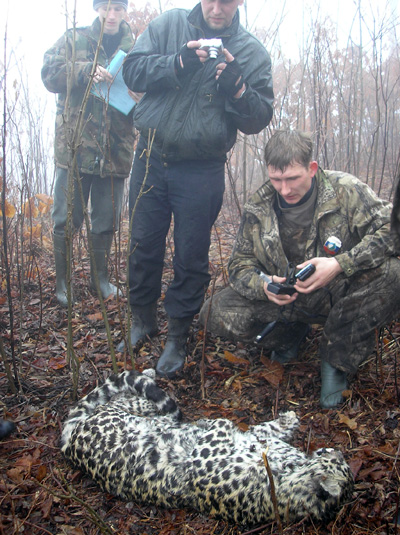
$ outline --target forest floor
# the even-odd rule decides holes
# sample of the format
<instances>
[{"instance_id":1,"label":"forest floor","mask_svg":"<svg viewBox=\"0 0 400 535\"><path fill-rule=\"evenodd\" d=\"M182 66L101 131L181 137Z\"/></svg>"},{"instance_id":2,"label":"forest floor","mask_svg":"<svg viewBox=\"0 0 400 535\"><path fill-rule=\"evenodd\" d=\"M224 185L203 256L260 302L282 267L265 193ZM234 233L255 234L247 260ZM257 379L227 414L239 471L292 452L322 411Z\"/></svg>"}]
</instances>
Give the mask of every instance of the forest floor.
<instances>
[{"instance_id":1,"label":"forest floor","mask_svg":"<svg viewBox=\"0 0 400 535\"><path fill-rule=\"evenodd\" d=\"M400 395L398 355L399 351L400 323L394 322L377 335L377 343L352 384L343 405L336 410L322 410L319 406L320 379L317 352L321 329L315 326L302 346L298 360L284 367L269 360L269 352L257 346L234 343L204 334L195 320L189 341L189 355L184 369L175 380L157 380L178 402L187 421L203 418L229 418L245 430L248 425L270 419L287 410L295 410L302 423L294 444L308 452L322 446L333 447L342 451L355 476L355 489L352 499L329 524L305 522L284 526L285 535L335 534L348 535L400 535ZM14 315L15 365L20 381L19 394L11 394L3 363L0 364L0 415L16 423L17 431L0 442L0 535L26 534L89 535L101 534L216 535L274 534L279 532L275 521L263 526L246 527L227 524L189 510L163 510L148 504L126 503L100 490L95 483L68 464L60 453L59 442L62 423L72 405L72 375L67 356L68 314L58 306L55 296L55 273L50 239L42 239L35 247L35 276L26 276L22 298L18 276L11 276ZM74 352L80 360L78 396L84 396L112 372L110 349L98 299L89 292L89 264L85 248L81 247L75 259L74 276L75 303L71 322ZM211 288L218 292L226 283L226 265L233 244L235 225L220 217L212 243L210 256ZM166 339L166 320L161 298L159 309L159 335L138 349L135 355L134 366L138 371L155 366ZM114 346L120 341L126 306L126 297L108 300L105 304ZM0 331L8 359L12 364L9 309L5 283L0 288ZM171 247L168 247L163 282L164 291L172 277ZM117 365L120 370L133 367L129 357L117 352ZM122 254L120 274L126 273ZM121 236L122 250L127 241Z\"/></svg>"}]
</instances>

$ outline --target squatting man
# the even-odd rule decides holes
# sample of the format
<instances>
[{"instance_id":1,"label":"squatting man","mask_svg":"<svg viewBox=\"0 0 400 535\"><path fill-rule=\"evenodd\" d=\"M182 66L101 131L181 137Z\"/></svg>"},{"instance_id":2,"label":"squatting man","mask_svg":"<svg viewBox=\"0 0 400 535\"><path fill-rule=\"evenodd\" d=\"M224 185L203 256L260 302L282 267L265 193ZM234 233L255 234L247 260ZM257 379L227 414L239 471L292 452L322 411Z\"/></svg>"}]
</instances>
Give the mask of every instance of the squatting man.
<instances>
[{"instance_id":1,"label":"squatting man","mask_svg":"<svg viewBox=\"0 0 400 535\"><path fill-rule=\"evenodd\" d=\"M164 304L168 319L168 334L167 341L156 368L158 375L172 377L183 367L186 356L186 341L193 318L200 310L209 281L208 258L211 230L222 205L227 154L234 144L238 130L248 134L259 133L271 121L273 97L270 57L262 44L240 25L238 8L244 0L201 0L192 10L174 9L167 11L152 21L140 37L124 63L123 74L126 85L133 91L145 94L134 112L134 123L140 134L132 171L130 187L130 206L133 216L129 263L129 299L132 316L131 345L157 333L157 302L160 296L166 239L172 216L174 220L174 278L165 295ZM203 47L203 39L221 39L221 46L214 57ZM149 134L156 131L148 163L146 158ZM146 175L145 195L139 194Z\"/></svg>"},{"instance_id":2,"label":"squatting man","mask_svg":"<svg viewBox=\"0 0 400 535\"><path fill-rule=\"evenodd\" d=\"M335 407L343 401L342 394L358 367L374 349L375 330L395 318L400 308L400 261L396 256L390 229L391 204L377 197L369 187L350 174L321 169L312 157L312 140L307 134L296 131L278 131L271 138L264 149L269 178L246 204L234 248L228 266L230 285L205 303L200 314L200 320L213 334L236 340L252 341L264 330L263 345L272 350L271 359L285 364L297 357L299 345L307 334L310 324L324 325L318 350L321 363L321 388L320 403L323 408ZM284 291L290 277L310 263L316 270L305 280L294 279L290 288L294 293L290 295ZM283 293L275 292L278 285L283 285ZM260 272L267 276L267 282L260 276ZM274 291L270 291L269 280Z\"/></svg>"}]
</instances>

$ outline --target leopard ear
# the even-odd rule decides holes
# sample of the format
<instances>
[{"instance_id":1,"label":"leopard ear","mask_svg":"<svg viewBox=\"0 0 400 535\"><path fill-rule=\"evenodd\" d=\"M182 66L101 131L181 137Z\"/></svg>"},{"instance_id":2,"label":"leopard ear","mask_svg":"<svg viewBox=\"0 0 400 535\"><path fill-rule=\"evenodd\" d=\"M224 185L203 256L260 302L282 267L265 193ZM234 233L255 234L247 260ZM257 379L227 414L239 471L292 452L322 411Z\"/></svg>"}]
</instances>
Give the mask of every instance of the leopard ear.
<instances>
[{"instance_id":1,"label":"leopard ear","mask_svg":"<svg viewBox=\"0 0 400 535\"><path fill-rule=\"evenodd\" d=\"M340 482L337 478L324 475L319 482L320 491L334 497L340 497L343 491L343 487Z\"/></svg>"}]
</instances>

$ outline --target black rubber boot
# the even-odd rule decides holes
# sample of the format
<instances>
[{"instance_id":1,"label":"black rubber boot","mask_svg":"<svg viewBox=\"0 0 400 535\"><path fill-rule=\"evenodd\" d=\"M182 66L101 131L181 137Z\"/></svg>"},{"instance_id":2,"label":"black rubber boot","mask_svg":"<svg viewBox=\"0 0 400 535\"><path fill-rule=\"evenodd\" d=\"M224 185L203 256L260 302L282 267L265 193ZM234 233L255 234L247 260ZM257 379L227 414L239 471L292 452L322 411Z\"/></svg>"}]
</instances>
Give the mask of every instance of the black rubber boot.
<instances>
[{"instance_id":1,"label":"black rubber boot","mask_svg":"<svg viewBox=\"0 0 400 535\"><path fill-rule=\"evenodd\" d=\"M293 360L297 358L300 345L304 340L310 331L309 325L298 322L290 324L288 328L288 334L289 346L281 349L272 351L270 359L272 361L278 362L282 364L286 364Z\"/></svg>"},{"instance_id":2,"label":"black rubber boot","mask_svg":"<svg viewBox=\"0 0 400 535\"><path fill-rule=\"evenodd\" d=\"M11 434L11 433L15 431L16 427L14 423L13 422L0 419L0 439L4 438Z\"/></svg>"},{"instance_id":3,"label":"black rubber boot","mask_svg":"<svg viewBox=\"0 0 400 535\"><path fill-rule=\"evenodd\" d=\"M321 361L321 391L320 404L322 408L333 408L343 403L342 392L348 388L347 374L345 372L333 367L326 361Z\"/></svg>"},{"instance_id":4,"label":"black rubber boot","mask_svg":"<svg viewBox=\"0 0 400 535\"><path fill-rule=\"evenodd\" d=\"M108 260L113 238L113 234L93 234L92 232L91 236L94 261L96 265L100 288L101 293L104 299L117 294L117 288L109 282L108 267ZM93 264L91 260L91 289L96 292L96 285Z\"/></svg>"},{"instance_id":5,"label":"black rubber boot","mask_svg":"<svg viewBox=\"0 0 400 535\"><path fill-rule=\"evenodd\" d=\"M173 378L183 367L186 359L186 344L189 331L193 318L192 316L180 319L168 318L168 332L167 341L156 367L156 373L163 377Z\"/></svg>"},{"instance_id":6,"label":"black rubber boot","mask_svg":"<svg viewBox=\"0 0 400 535\"><path fill-rule=\"evenodd\" d=\"M133 347L141 340L144 340L147 336L152 337L156 335L158 331L157 322L157 301L144 306L139 306L131 307L131 314L132 316L130 334L130 340ZM117 347L117 351L123 351L125 347L125 342L121 341Z\"/></svg>"},{"instance_id":7,"label":"black rubber boot","mask_svg":"<svg viewBox=\"0 0 400 535\"><path fill-rule=\"evenodd\" d=\"M56 273L56 295L59 305L65 308L68 306L67 293L67 247L65 237L61 235L53 234L53 243ZM72 301L73 303L73 296Z\"/></svg>"}]
</instances>

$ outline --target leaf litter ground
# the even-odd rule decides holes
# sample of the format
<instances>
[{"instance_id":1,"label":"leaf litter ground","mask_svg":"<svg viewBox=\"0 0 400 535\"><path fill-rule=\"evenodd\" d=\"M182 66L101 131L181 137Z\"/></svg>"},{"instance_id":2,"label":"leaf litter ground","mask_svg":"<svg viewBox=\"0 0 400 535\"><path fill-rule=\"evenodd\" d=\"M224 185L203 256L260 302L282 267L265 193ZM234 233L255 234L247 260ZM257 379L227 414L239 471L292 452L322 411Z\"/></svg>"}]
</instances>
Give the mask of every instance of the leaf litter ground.
<instances>
[{"instance_id":1,"label":"leaf litter ground","mask_svg":"<svg viewBox=\"0 0 400 535\"><path fill-rule=\"evenodd\" d=\"M273 418L282 411L295 410L302 422L294 443L308 452L323 446L338 448L343 452L355 475L356 485L352 501L344 506L335 520L328 524L314 524L307 520L299 524L284 526L284 534L396 535L400 533L400 421L398 347L400 324L395 322L377 336L377 342L354 382L344 404L337 410L321 410L318 403L320 383L317 353L320 328L313 329L302 346L298 360L284 367L269 360L269 352L255 345L246 345L204 335L195 320L189 341L189 355L183 372L173 381L159 379L158 383L177 399L187 420L224 417L232 420L243 430L252 424ZM0 533L5 535L24 534L91 535L103 533L154 535L215 535L278 534L276 522L250 528L226 524L188 510L163 510L147 504L126 503L100 490L97 485L65 462L59 451L59 440L62 423L73 403L71 373L66 360L67 314L57 306L54 293L55 277L51 248L42 241L35 253L39 276L27 282L20 309L18 278L13 283L13 306L23 311L21 323L16 313L16 348L22 350L18 361L21 383L19 395L10 395L3 364L0 369L0 397L4 417L17 423L17 432L0 442ZM109 375L112 369L108 341L98 301L88 290L88 259L83 246L77 256L74 285L76 297L72 325L74 349L80 360L79 396L83 396ZM234 226L222 216L213 234L210 255L210 269L212 276L209 292L219 290L226 285L226 266L234 239ZM155 366L166 339L166 319L161 300L159 308L159 335L139 348L135 355L135 367L139 370ZM121 340L121 323L126 312L126 298L105 302L114 345ZM9 356L10 339L6 293L4 287L0 291L0 326L6 351ZM162 288L166 288L172 276L172 245L168 243ZM117 352L120 370L132 367L130 357ZM125 273L124 255L121 255L121 273ZM121 232L122 245L126 234Z\"/></svg>"}]
</instances>

